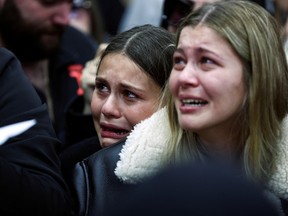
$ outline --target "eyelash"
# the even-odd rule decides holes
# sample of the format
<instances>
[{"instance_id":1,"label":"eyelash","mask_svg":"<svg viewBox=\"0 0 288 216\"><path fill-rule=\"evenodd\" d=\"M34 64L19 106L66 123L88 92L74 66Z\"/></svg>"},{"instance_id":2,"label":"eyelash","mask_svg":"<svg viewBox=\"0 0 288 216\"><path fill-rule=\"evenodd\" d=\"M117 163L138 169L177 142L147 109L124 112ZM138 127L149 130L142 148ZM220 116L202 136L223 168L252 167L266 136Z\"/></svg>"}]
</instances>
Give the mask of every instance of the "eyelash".
<instances>
[{"instance_id":1,"label":"eyelash","mask_svg":"<svg viewBox=\"0 0 288 216\"><path fill-rule=\"evenodd\" d=\"M130 91L126 90L124 90L123 95L126 97L131 100L132 99L136 99L139 97L137 95Z\"/></svg>"},{"instance_id":2,"label":"eyelash","mask_svg":"<svg viewBox=\"0 0 288 216\"><path fill-rule=\"evenodd\" d=\"M207 57L203 57L200 59L200 63L205 64L215 64L215 61L214 61Z\"/></svg>"},{"instance_id":3,"label":"eyelash","mask_svg":"<svg viewBox=\"0 0 288 216\"><path fill-rule=\"evenodd\" d=\"M218 64L213 60L210 58L205 56L201 56L198 61L200 66L204 69L202 70L208 70L213 66ZM181 70L185 67L186 63L186 59L179 55L175 55L173 58L173 63L175 71L176 70Z\"/></svg>"},{"instance_id":4,"label":"eyelash","mask_svg":"<svg viewBox=\"0 0 288 216\"><path fill-rule=\"evenodd\" d=\"M102 83L96 81L95 85L95 89L98 90L96 91L103 94L104 93L110 92L110 90L108 86L106 84ZM122 93L123 96L129 100L134 100L139 98L140 97L136 94L128 90L123 90Z\"/></svg>"},{"instance_id":5,"label":"eyelash","mask_svg":"<svg viewBox=\"0 0 288 216\"><path fill-rule=\"evenodd\" d=\"M97 91L101 93L104 92L108 92L109 90L109 89L105 84L98 82L96 82L95 85L95 89L97 89ZM102 89L106 88L105 89L105 90Z\"/></svg>"}]
</instances>

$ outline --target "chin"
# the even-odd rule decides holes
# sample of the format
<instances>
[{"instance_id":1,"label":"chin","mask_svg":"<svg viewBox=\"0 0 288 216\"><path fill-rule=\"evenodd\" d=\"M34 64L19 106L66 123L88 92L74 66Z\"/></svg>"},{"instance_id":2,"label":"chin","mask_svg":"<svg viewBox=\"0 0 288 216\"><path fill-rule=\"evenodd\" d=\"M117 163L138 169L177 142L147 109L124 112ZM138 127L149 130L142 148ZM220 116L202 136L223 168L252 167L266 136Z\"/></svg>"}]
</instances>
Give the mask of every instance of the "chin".
<instances>
[{"instance_id":1,"label":"chin","mask_svg":"<svg viewBox=\"0 0 288 216\"><path fill-rule=\"evenodd\" d=\"M118 139L104 138L103 140L102 138L101 147L104 148L111 146L115 144L119 141Z\"/></svg>"},{"instance_id":2,"label":"chin","mask_svg":"<svg viewBox=\"0 0 288 216\"><path fill-rule=\"evenodd\" d=\"M187 122L187 118L185 121L179 121L179 124L182 129L188 130L195 131L199 129L197 126L198 125L192 125L191 122Z\"/></svg>"}]
</instances>

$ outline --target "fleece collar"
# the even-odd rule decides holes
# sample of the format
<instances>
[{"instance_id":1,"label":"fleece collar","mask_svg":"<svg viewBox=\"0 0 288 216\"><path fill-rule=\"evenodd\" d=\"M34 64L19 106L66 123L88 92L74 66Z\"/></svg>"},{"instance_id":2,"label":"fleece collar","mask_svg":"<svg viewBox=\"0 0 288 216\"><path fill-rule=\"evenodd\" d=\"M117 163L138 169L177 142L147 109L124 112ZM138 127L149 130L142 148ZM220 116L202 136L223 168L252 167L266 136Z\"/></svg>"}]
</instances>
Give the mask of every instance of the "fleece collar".
<instances>
[{"instance_id":1,"label":"fleece collar","mask_svg":"<svg viewBox=\"0 0 288 216\"><path fill-rule=\"evenodd\" d=\"M144 178L152 175L157 172L162 165L164 160L165 151L167 143L171 136L166 108L162 108L157 112L147 119L136 125L133 130L128 137L120 153L120 159L117 163L117 166L115 170L115 173L118 178L127 183L134 183L141 182Z\"/></svg>"},{"instance_id":2,"label":"fleece collar","mask_svg":"<svg viewBox=\"0 0 288 216\"><path fill-rule=\"evenodd\" d=\"M120 159L117 163L115 173L118 178L124 182L129 183L137 183L159 171L163 165L165 158L168 140L171 138L171 134L169 126L168 116L166 108L162 108L149 118L136 125L134 129L127 138L127 140L120 153ZM279 145L279 152L277 165L275 174L272 177L268 184L268 188L278 196L287 200L288 200L288 116L284 120L282 128L283 132L283 137Z\"/></svg>"},{"instance_id":3,"label":"fleece collar","mask_svg":"<svg viewBox=\"0 0 288 216\"><path fill-rule=\"evenodd\" d=\"M268 183L268 188L272 191L278 196L286 200L288 200L288 117L286 116L283 122L282 127L282 139L278 145L279 145L279 152L277 160L276 169L276 171L270 180L269 185Z\"/></svg>"}]
</instances>

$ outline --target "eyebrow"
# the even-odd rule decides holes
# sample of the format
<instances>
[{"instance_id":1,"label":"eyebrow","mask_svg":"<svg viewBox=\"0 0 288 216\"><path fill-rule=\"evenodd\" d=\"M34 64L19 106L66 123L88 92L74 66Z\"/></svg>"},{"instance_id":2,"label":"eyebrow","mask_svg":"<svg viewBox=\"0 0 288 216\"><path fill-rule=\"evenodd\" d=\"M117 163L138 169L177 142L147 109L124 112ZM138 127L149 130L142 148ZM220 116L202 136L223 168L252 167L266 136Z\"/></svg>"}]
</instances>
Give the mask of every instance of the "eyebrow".
<instances>
[{"instance_id":1,"label":"eyebrow","mask_svg":"<svg viewBox=\"0 0 288 216\"><path fill-rule=\"evenodd\" d=\"M129 84L127 84L124 82L125 83L120 83L120 87L124 89L129 89L127 90L135 91L140 94L142 94L146 91L142 90L144 89L138 88L135 86L133 86ZM109 85L108 81L103 78L99 77L96 76L95 81L95 82L99 82L103 83L107 85Z\"/></svg>"},{"instance_id":2,"label":"eyebrow","mask_svg":"<svg viewBox=\"0 0 288 216\"><path fill-rule=\"evenodd\" d=\"M143 90L143 89L138 88L135 86L130 85L128 84L122 83L120 84L121 86L122 87L129 90L134 91L141 93L145 92Z\"/></svg>"},{"instance_id":3,"label":"eyebrow","mask_svg":"<svg viewBox=\"0 0 288 216\"><path fill-rule=\"evenodd\" d=\"M104 79L97 76L96 75L95 82L97 81L99 82L103 82L107 83L108 82Z\"/></svg>"},{"instance_id":4,"label":"eyebrow","mask_svg":"<svg viewBox=\"0 0 288 216\"><path fill-rule=\"evenodd\" d=\"M196 51L197 52L193 51L193 53L210 53L216 57L222 59L224 59L212 50L201 47L198 47L195 49ZM192 49L188 47L180 48L182 47L178 47L175 51L174 53L177 52L183 54L185 54L185 49Z\"/></svg>"},{"instance_id":5,"label":"eyebrow","mask_svg":"<svg viewBox=\"0 0 288 216\"><path fill-rule=\"evenodd\" d=\"M174 53L177 52L184 53L184 52L183 48L176 48L174 52Z\"/></svg>"}]
</instances>

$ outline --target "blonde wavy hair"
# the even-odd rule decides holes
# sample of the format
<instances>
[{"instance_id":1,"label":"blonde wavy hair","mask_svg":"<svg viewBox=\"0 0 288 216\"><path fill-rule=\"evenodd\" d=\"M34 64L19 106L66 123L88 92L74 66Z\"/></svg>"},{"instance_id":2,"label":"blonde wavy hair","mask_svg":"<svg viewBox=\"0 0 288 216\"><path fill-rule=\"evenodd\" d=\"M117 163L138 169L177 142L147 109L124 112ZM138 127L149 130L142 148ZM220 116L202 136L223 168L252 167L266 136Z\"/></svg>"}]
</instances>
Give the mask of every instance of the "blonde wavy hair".
<instances>
[{"instance_id":1,"label":"blonde wavy hair","mask_svg":"<svg viewBox=\"0 0 288 216\"><path fill-rule=\"evenodd\" d=\"M230 132L234 139L238 141L236 150L239 157L243 162L243 167L247 175L255 179L266 181L274 172L278 149L277 144L281 138L281 124L288 111L288 70L280 34L280 28L274 18L264 9L255 3L247 1L224 1L205 5L197 10L189 14L182 22L178 30L177 37L177 44L183 28L188 26L194 27L200 24L212 29L224 38L232 47L242 60L244 68L244 80L247 91L247 98L239 116ZM172 97L167 86L166 88L165 103L167 103L169 115L172 138L169 143L167 160L171 162L179 161L192 158L197 159L202 158L201 146L197 141L197 135L190 131L181 129L178 123L177 116Z\"/></svg>"}]
</instances>

